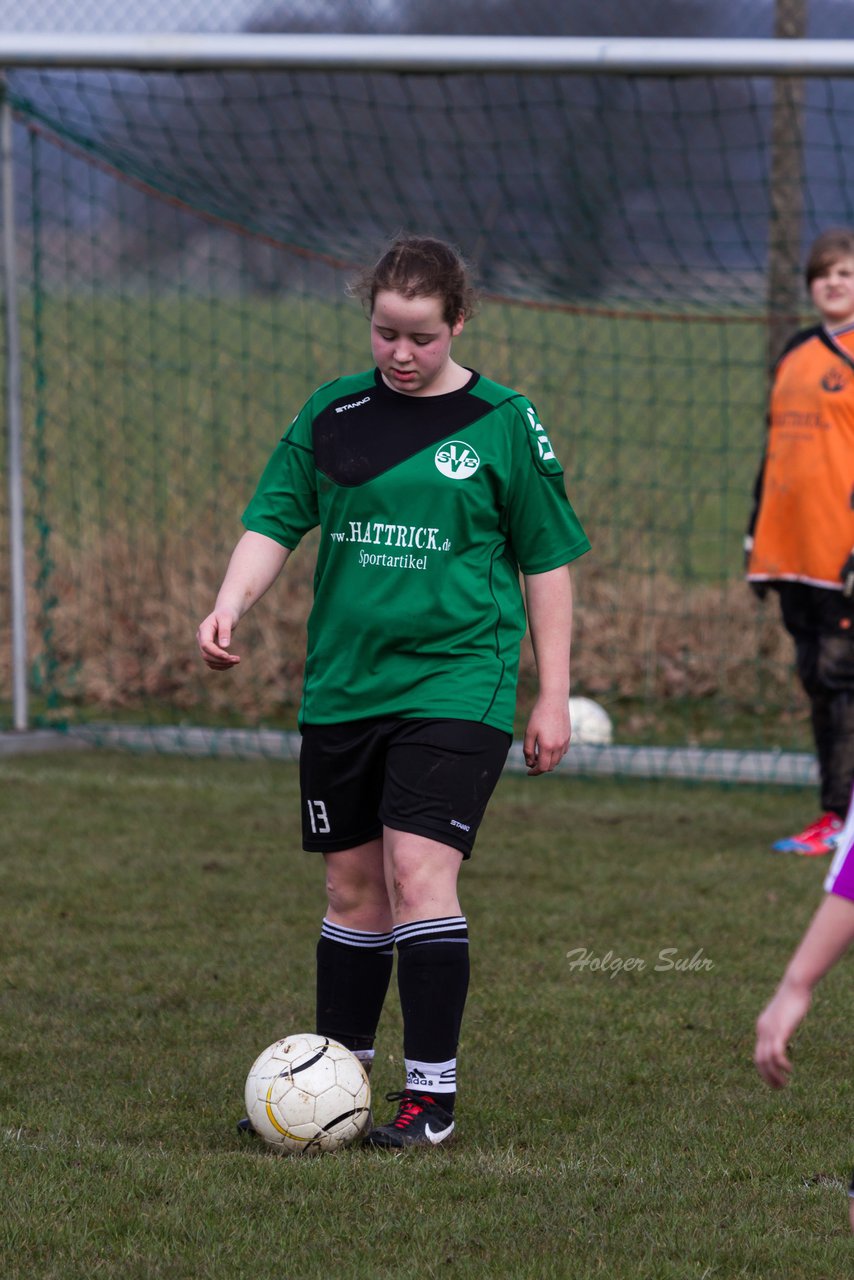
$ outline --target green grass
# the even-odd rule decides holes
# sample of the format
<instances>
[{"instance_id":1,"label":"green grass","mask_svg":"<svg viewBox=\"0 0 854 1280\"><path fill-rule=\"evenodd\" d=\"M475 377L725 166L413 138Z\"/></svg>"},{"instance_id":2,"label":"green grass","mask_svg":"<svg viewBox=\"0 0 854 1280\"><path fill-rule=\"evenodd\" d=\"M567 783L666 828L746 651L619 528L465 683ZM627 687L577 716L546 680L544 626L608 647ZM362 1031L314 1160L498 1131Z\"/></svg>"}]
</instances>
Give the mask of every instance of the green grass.
<instances>
[{"instance_id":1,"label":"green grass","mask_svg":"<svg viewBox=\"0 0 854 1280\"><path fill-rule=\"evenodd\" d=\"M812 815L809 792L602 781L503 778L461 886L471 927L473 979L460 1053L459 1141L454 1149L394 1156L355 1149L317 1160L279 1159L235 1134L245 1073L256 1052L286 1030L311 1028L314 945L323 908L321 868L296 845L297 781L294 766L72 753L0 760L3 988L0 1094L5 1200L0 1226L3 1277L89 1278L290 1277L604 1277L629 1280L837 1277L851 1272L844 1181L850 1156L849 968L844 963L826 978L796 1046L796 1079L783 1096L765 1091L751 1065L753 1023L820 896L825 864L770 856L768 841ZM392 1000L380 1027L374 1096L401 1084L400 1025ZM570 968L568 951L645 962L642 970L615 973ZM694 969L656 970L669 948Z\"/></svg>"}]
</instances>

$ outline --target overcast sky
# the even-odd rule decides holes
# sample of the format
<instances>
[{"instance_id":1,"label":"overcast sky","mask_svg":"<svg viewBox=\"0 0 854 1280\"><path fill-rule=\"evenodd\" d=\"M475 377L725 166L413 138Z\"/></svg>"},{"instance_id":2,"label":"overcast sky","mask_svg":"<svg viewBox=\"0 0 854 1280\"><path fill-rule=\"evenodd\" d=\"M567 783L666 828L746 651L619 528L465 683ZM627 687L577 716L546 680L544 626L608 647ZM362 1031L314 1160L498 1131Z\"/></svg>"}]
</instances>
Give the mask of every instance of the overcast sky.
<instances>
[{"instance_id":1,"label":"overcast sky","mask_svg":"<svg viewBox=\"0 0 854 1280\"><path fill-rule=\"evenodd\" d=\"M196 31L237 30L258 6L258 0L28 0L22 5L19 0L0 0L0 30L12 31L67 32Z\"/></svg>"},{"instance_id":2,"label":"overcast sky","mask_svg":"<svg viewBox=\"0 0 854 1280\"><path fill-rule=\"evenodd\" d=\"M406 10L408 0L22 0L0 0L0 32L197 32L240 31L254 15L258 19L266 12L306 12L330 31L336 28L336 15L349 11L361 16L360 30L368 14L376 17L375 30L394 32L396 11ZM662 30L660 34L707 34L735 36L771 36L776 0L670 0L671 23L676 14L678 30ZM553 0L554 11L571 26L581 12L587 16L580 29L609 33L634 34L649 23L650 0ZM854 0L805 0L808 17L808 35L815 37L854 37ZM525 0L519 0L518 22L524 23ZM487 7L491 0L479 0Z\"/></svg>"},{"instance_id":3,"label":"overcast sky","mask_svg":"<svg viewBox=\"0 0 854 1280\"><path fill-rule=\"evenodd\" d=\"M244 27L248 19L268 11L306 11L316 19L322 17L334 31L336 14L351 11L364 18L375 14L377 31L394 31L394 12L406 8L407 0L23 0L0 0L0 31L107 32L236 31ZM770 35L775 0L748 0L747 4L730 0L681 0L682 21L717 34L737 35ZM577 16L580 10L600 17L602 32L631 31L649 0L553 0L556 13ZM828 6L852 6L852 0L807 0L811 15ZM519 0L519 22L525 11L524 0ZM600 29L594 16L594 29ZM681 30L671 34L686 34Z\"/></svg>"}]
</instances>

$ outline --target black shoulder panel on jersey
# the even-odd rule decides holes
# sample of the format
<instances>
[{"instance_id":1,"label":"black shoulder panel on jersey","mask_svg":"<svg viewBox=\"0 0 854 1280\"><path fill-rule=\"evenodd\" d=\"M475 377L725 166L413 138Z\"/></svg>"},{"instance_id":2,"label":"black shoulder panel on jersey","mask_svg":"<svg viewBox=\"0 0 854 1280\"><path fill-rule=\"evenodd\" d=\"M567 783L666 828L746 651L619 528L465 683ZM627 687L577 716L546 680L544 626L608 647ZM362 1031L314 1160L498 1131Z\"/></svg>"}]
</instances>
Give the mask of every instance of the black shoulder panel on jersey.
<instances>
[{"instance_id":1,"label":"black shoulder panel on jersey","mask_svg":"<svg viewBox=\"0 0 854 1280\"><path fill-rule=\"evenodd\" d=\"M338 486L354 487L368 482L438 441L461 431L493 410L495 406L476 394L477 374L460 391L436 397L408 396L389 390L377 375L374 386L355 398L344 397L328 404L313 422L313 443L316 468Z\"/></svg>"},{"instance_id":2,"label":"black shoulder panel on jersey","mask_svg":"<svg viewBox=\"0 0 854 1280\"><path fill-rule=\"evenodd\" d=\"M798 347L814 338L818 338L828 345L824 331L821 325L817 325L796 332L786 343L775 363L775 369L785 357Z\"/></svg>"},{"instance_id":3,"label":"black shoulder panel on jersey","mask_svg":"<svg viewBox=\"0 0 854 1280\"><path fill-rule=\"evenodd\" d=\"M815 332L824 346L839 358L843 360L849 367L854 368L854 359L851 354L834 339L833 335L826 330L822 325Z\"/></svg>"}]
</instances>

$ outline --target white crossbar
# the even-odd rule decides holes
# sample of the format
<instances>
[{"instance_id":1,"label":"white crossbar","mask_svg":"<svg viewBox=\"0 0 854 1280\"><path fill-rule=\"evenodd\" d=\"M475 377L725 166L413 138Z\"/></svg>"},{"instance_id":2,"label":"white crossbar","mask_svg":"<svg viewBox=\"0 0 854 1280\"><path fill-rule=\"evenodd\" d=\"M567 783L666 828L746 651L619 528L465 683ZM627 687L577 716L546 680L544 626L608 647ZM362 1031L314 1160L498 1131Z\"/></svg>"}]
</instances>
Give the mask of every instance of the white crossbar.
<instances>
[{"instance_id":1,"label":"white crossbar","mask_svg":"<svg viewBox=\"0 0 854 1280\"><path fill-rule=\"evenodd\" d=\"M281 34L140 34L118 35L0 32L0 67L184 69L237 68L451 72L476 71L631 73L679 75L704 74L780 75L854 75L854 40L828 40L563 37Z\"/></svg>"}]
</instances>

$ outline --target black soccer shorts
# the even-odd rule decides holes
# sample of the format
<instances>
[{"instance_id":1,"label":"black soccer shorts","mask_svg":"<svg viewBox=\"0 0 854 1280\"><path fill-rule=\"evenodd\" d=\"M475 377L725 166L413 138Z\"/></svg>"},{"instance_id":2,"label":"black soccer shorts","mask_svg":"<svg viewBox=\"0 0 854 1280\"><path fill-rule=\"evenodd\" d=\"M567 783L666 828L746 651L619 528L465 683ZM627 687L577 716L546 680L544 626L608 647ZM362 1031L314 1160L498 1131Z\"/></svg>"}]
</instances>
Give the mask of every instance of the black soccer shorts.
<instances>
[{"instance_id":1,"label":"black soccer shorts","mask_svg":"<svg viewBox=\"0 0 854 1280\"><path fill-rule=\"evenodd\" d=\"M331 725L303 725L300 759L303 847L309 851L334 852L358 846L380 837L384 826L420 835L458 849L468 859L487 804L504 767L512 738L508 733L477 722L453 719L379 717Z\"/></svg>"}]
</instances>

